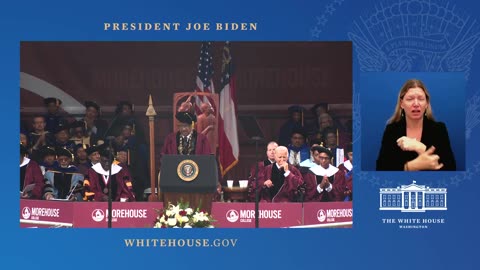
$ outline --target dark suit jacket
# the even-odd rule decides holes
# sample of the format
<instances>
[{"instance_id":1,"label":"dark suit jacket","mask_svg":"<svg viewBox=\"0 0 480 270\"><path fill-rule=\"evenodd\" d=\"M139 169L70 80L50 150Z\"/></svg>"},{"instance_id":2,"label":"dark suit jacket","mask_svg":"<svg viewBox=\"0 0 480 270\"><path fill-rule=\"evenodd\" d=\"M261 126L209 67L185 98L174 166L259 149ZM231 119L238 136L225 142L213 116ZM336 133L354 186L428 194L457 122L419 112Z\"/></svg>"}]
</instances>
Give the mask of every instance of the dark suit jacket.
<instances>
[{"instance_id":1,"label":"dark suit jacket","mask_svg":"<svg viewBox=\"0 0 480 270\"><path fill-rule=\"evenodd\" d=\"M381 148L377 159L376 166L376 171L403 171L405 163L416 158L418 154L412 151L403 151L396 143L397 139L403 136L406 136L406 123L404 119L395 123L388 124L385 129L383 136ZM443 163L444 165L441 170L450 171L456 171L456 162L451 148L447 129L444 123L430 120L425 117L424 116L421 142L426 145L427 149L434 145L436 149L435 152L440 158L439 163Z\"/></svg>"}]
</instances>

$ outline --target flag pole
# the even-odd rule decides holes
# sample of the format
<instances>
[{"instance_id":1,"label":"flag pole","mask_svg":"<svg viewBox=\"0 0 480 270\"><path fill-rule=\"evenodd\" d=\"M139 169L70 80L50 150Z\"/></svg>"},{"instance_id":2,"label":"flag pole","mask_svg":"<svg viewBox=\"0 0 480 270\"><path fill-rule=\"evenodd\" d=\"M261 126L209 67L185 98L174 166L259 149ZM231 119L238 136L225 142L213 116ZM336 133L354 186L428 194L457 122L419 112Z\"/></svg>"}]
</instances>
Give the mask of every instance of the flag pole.
<instances>
[{"instance_id":1,"label":"flag pole","mask_svg":"<svg viewBox=\"0 0 480 270\"><path fill-rule=\"evenodd\" d=\"M150 161L150 184L151 192L149 196L148 201L152 202L153 201L158 201L159 195L160 187L158 187L158 195L155 191L155 155L154 132L154 120L156 115L157 115L153 105L152 98L151 94L150 96L149 94L149 100L148 107L146 113L147 118L148 116L149 122L149 129Z\"/></svg>"}]
</instances>

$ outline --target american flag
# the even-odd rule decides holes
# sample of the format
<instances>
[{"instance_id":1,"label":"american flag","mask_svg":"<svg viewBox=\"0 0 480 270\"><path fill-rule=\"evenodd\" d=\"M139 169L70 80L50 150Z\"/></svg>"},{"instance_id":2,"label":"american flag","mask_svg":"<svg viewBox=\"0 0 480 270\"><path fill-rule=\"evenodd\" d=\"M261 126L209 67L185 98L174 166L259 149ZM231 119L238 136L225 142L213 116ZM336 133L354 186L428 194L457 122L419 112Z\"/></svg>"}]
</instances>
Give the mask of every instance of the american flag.
<instances>
[{"instance_id":1,"label":"american flag","mask_svg":"<svg viewBox=\"0 0 480 270\"><path fill-rule=\"evenodd\" d=\"M222 175L222 177L232 168L238 163L239 153L239 146L237 129L236 108L236 96L235 77L233 71L233 66L230 48L230 43L226 42L223 50L222 61L222 77L221 81L222 89L220 92L220 107L219 112L220 116L218 132L219 144L219 155L218 157Z\"/></svg>"},{"instance_id":2,"label":"american flag","mask_svg":"<svg viewBox=\"0 0 480 270\"><path fill-rule=\"evenodd\" d=\"M211 47L212 43L210 42L203 42L201 46L199 63L198 66L198 70L196 80L196 87L195 91L202 92L209 92L214 93L214 85L212 79L214 73L213 64L213 59L211 51ZM197 96L195 101L196 103L196 113L201 115L200 108L201 102L207 102L212 103L205 97L202 98Z\"/></svg>"}]
</instances>

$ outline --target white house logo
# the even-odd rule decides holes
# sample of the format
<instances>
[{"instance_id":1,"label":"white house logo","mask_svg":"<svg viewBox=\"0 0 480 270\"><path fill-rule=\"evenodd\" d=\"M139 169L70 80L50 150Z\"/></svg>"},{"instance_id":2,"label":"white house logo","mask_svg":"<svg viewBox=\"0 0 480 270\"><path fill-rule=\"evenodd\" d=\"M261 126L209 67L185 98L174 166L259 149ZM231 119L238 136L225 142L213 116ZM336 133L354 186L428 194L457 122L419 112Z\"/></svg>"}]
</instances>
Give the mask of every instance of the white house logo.
<instances>
[{"instance_id":1,"label":"white house logo","mask_svg":"<svg viewBox=\"0 0 480 270\"><path fill-rule=\"evenodd\" d=\"M433 188L423 185L417 185L416 181L412 181L412 184L408 185L401 185L400 187L392 188L380 188L380 206L379 210L395 210L403 212L423 212L433 210L447 210L447 188Z\"/></svg>"},{"instance_id":2,"label":"white house logo","mask_svg":"<svg viewBox=\"0 0 480 270\"><path fill-rule=\"evenodd\" d=\"M317 220L318 218L319 222L323 222L325 221L327 216L326 215L325 211L322 209L320 209L317 213Z\"/></svg>"},{"instance_id":3,"label":"white house logo","mask_svg":"<svg viewBox=\"0 0 480 270\"><path fill-rule=\"evenodd\" d=\"M229 211L228 210L226 214L226 218L229 222L233 222L231 223L238 221L239 217L239 213L235 210L230 210Z\"/></svg>"},{"instance_id":4,"label":"white house logo","mask_svg":"<svg viewBox=\"0 0 480 270\"><path fill-rule=\"evenodd\" d=\"M31 215L31 212L29 207L24 207L22 210L22 217L25 219L29 219Z\"/></svg>"},{"instance_id":5,"label":"white house logo","mask_svg":"<svg viewBox=\"0 0 480 270\"><path fill-rule=\"evenodd\" d=\"M95 209L94 211L93 209L92 216L91 214L93 220L96 222L100 222L104 219L105 215L104 212L100 209Z\"/></svg>"}]
</instances>

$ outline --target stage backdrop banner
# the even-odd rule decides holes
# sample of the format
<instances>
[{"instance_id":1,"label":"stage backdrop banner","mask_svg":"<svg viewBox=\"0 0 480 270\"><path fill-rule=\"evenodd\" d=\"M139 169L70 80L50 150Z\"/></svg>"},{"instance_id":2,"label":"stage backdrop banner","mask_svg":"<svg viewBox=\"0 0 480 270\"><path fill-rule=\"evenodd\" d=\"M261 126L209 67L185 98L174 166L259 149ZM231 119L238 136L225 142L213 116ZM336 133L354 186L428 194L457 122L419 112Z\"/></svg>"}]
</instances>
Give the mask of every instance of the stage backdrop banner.
<instances>
[{"instance_id":1,"label":"stage backdrop banner","mask_svg":"<svg viewBox=\"0 0 480 270\"><path fill-rule=\"evenodd\" d=\"M304 203L303 214L304 212L304 225L324 224L328 224L349 222L353 222L353 215L352 202L310 202L308 203Z\"/></svg>"},{"instance_id":2,"label":"stage backdrop banner","mask_svg":"<svg viewBox=\"0 0 480 270\"><path fill-rule=\"evenodd\" d=\"M164 204L160 202L156 203L142 202L129 203L113 202L112 209L112 228L152 228L157 215L157 210L161 210ZM108 206L107 202L81 202L77 203L74 203L74 212L73 223L74 227L91 228L107 228L108 222Z\"/></svg>"},{"instance_id":3,"label":"stage backdrop banner","mask_svg":"<svg viewBox=\"0 0 480 270\"><path fill-rule=\"evenodd\" d=\"M215 227L226 228L255 228L255 203L213 203L212 208L212 217L216 220ZM259 203L259 227L264 228L275 228L302 225L302 205L299 203Z\"/></svg>"},{"instance_id":4,"label":"stage backdrop banner","mask_svg":"<svg viewBox=\"0 0 480 270\"><path fill-rule=\"evenodd\" d=\"M56 201L28 200L22 199L20 202L20 223L21 227L57 227L64 226L71 227L74 213L73 208L73 203L70 202Z\"/></svg>"}]
</instances>

